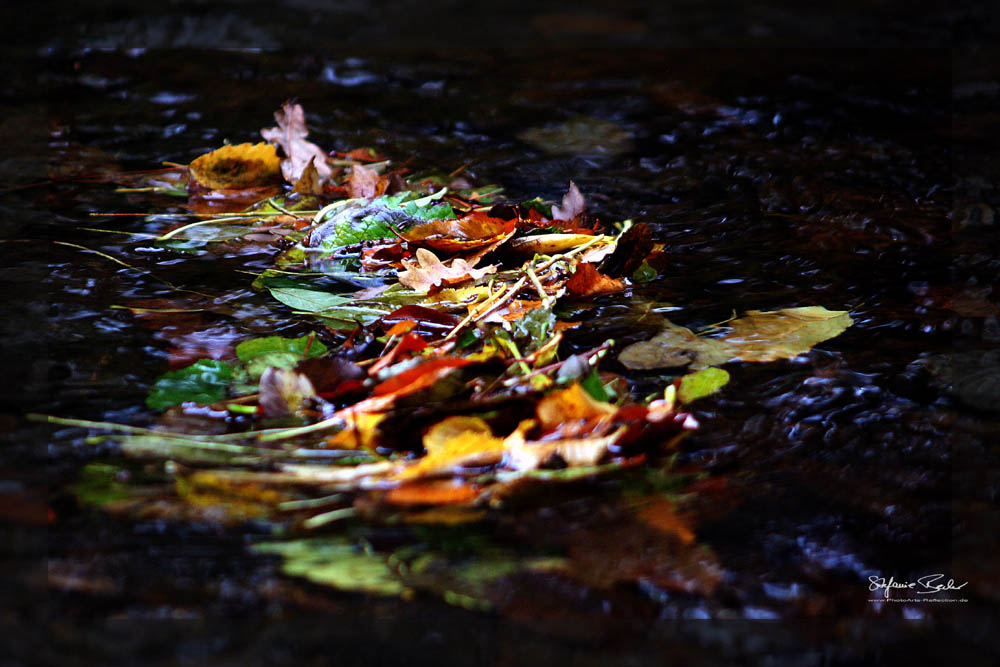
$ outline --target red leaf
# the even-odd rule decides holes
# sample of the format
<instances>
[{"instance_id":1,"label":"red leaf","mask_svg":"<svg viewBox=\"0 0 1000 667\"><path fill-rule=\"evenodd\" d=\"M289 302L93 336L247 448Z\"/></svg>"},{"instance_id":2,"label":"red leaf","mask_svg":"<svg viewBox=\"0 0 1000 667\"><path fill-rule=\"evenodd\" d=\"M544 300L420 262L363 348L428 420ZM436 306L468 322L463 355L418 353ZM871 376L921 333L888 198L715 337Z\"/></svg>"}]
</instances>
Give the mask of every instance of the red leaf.
<instances>
[{"instance_id":1,"label":"red leaf","mask_svg":"<svg viewBox=\"0 0 1000 667\"><path fill-rule=\"evenodd\" d=\"M433 385L447 375L454 369L475 363L474 361L459 358L445 357L428 361L416 367L403 372L377 385L373 391L373 396L377 397L391 395L395 397L410 394Z\"/></svg>"}]
</instances>

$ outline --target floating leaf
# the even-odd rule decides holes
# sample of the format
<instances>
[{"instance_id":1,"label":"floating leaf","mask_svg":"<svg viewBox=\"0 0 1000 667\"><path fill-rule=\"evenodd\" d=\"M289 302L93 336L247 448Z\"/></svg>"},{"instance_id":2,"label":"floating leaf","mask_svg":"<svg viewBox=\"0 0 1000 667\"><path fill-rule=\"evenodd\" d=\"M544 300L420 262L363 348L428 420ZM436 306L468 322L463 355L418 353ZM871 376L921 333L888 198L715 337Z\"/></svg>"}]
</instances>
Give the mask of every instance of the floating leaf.
<instances>
[{"instance_id":1,"label":"floating leaf","mask_svg":"<svg viewBox=\"0 0 1000 667\"><path fill-rule=\"evenodd\" d=\"M244 363L251 378L256 379L269 367L292 369L304 358L323 356L327 351L327 347L312 334L294 339L275 336L259 338L244 341L236 346L236 355Z\"/></svg>"},{"instance_id":2,"label":"floating leaf","mask_svg":"<svg viewBox=\"0 0 1000 667\"><path fill-rule=\"evenodd\" d=\"M681 403L686 404L698 399L714 394L729 382L730 376L728 372L723 369L709 367L684 376L680 379L677 391L677 397Z\"/></svg>"},{"instance_id":3,"label":"floating leaf","mask_svg":"<svg viewBox=\"0 0 1000 667\"><path fill-rule=\"evenodd\" d=\"M201 404L213 403L225 397L233 372L231 365L222 361L203 359L185 368L165 373L156 380L147 397L146 404L149 408L160 410L189 401Z\"/></svg>"},{"instance_id":4,"label":"floating leaf","mask_svg":"<svg viewBox=\"0 0 1000 667\"><path fill-rule=\"evenodd\" d=\"M731 346L717 339L698 336L684 327L665 321L662 331L648 341L635 343L624 348L617 358L628 369L639 370L687 366L698 369L725 363L733 359L733 351Z\"/></svg>"},{"instance_id":5,"label":"floating leaf","mask_svg":"<svg viewBox=\"0 0 1000 667\"><path fill-rule=\"evenodd\" d=\"M320 312L332 308L345 305L353 302L352 297L326 292L297 288L275 287L267 287L275 299L296 310L311 312Z\"/></svg>"},{"instance_id":6,"label":"floating leaf","mask_svg":"<svg viewBox=\"0 0 1000 667\"><path fill-rule=\"evenodd\" d=\"M286 181L291 184L298 183L308 165L312 164L317 171L320 180L326 182L330 180L331 170L323 150L313 143L306 140L308 133L306 126L304 111L301 105L286 102L273 115L279 127L265 128L261 130L262 137L270 143L282 148L286 156L281 162L281 171Z\"/></svg>"},{"instance_id":7,"label":"floating leaf","mask_svg":"<svg viewBox=\"0 0 1000 667\"><path fill-rule=\"evenodd\" d=\"M192 177L201 185L210 189L237 189L268 186L281 182L280 161L274 147L262 142L255 144L245 143L237 145L228 145L203 155L192 161L189 167Z\"/></svg>"}]
</instances>

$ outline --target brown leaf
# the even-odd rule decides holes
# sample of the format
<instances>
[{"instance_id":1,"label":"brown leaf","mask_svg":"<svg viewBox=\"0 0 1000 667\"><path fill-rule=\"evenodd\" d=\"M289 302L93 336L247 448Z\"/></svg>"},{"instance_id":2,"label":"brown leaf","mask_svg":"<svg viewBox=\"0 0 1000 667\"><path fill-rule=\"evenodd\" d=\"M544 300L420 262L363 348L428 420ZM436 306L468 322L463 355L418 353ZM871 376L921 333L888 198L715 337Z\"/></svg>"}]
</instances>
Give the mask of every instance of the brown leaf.
<instances>
[{"instance_id":1,"label":"brown leaf","mask_svg":"<svg viewBox=\"0 0 1000 667\"><path fill-rule=\"evenodd\" d=\"M416 252L416 263L405 260L402 262L406 270L398 274L398 279L401 284L419 292L428 292L431 288L446 285L453 285L470 279L477 280L496 271L496 266L488 266L482 269L476 269L466 260L459 258L451 260L449 264L442 263L435 254L423 248L419 248Z\"/></svg>"},{"instance_id":2,"label":"brown leaf","mask_svg":"<svg viewBox=\"0 0 1000 667\"><path fill-rule=\"evenodd\" d=\"M294 184L293 192L303 194L319 195L323 194L323 187L319 172L315 165L315 155L310 159L298 181Z\"/></svg>"},{"instance_id":3,"label":"brown leaf","mask_svg":"<svg viewBox=\"0 0 1000 667\"><path fill-rule=\"evenodd\" d=\"M554 220L573 220L579 217L583 213L585 206L585 200L574 182L570 181L569 190L563 197L561 206L553 205L552 210Z\"/></svg>"},{"instance_id":4,"label":"brown leaf","mask_svg":"<svg viewBox=\"0 0 1000 667\"><path fill-rule=\"evenodd\" d=\"M326 153L315 144L304 139L308 136L303 107L290 101L284 103L281 109L273 113L278 127L265 128L261 130L262 137L270 143L282 148L286 157L281 163L281 172L288 183L295 184L300 180L308 164L312 161L322 182L330 181L331 169L326 160Z\"/></svg>"},{"instance_id":5,"label":"brown leaf","mask_svg":"<svg viewBox=\"0 0 1000 667\"><path fill-rule=\"evenodd\" d=\"M567 293L576 296L587 296L591 295L617 292L622 290L626 287L622 281L603 275L589 263L579 263L573 275L566 284Z\"/></svg>"},{"instance_id":6,"label":"brown leaf","mask_svg":"<svg viewBox=\"0 0 1000 667\"><path fill-rule=\"evenodd\" d=\"M475 249L491 245L502 239L509 238L516 229L516 220L509 221L491 217L483 213L473 213L462 218L453 220L439 220L417 226L402 235L404 239L413 244L451 253Z\"/></svg>"},{"instance_id":7,"label":"brown leaf","mask_svg":"<svg viewBox=\"0 0 1000 667\"><path fill-rule=\"evenodd\" d=\"M215 190L224 189L236 190L254 187L265 187L280 181L280 162L274 147L262 142L255 144L248 143L224 146L216 150L203 155L192 161L189 167L192 178L204 187Z\"/></svg>"},{"instance_id":8,"label":"brown leaf","mask_svg":"<svg viewBox=\"0 0 1000 667\"><path fill-rule=\"evenodd\" d=\"M379 184L379 174L374 170L364 166L355 164L352 168L346 184L348 197L353 198L372 198L376 196Z\"/></svg>"},{"instance_id":9,"label":"brown leaf","mask_svg":"<svg viewBox=\"0 0 1000 667\"><path fill-rule=\"evenodd\" d=\"M259 387L259 410L262 416L269 418L287 416L295 413L308 400L315 397L315 391L309 379L304 375L291 370L268 367L261 376Z\"/></svg>"},{"instance_id":10,"label":"brown leaf","mask_svg":"<svg viewBox=\"0 0 1000 667\"><path fill-rule=\"evenodd\" d=\"M618 241L614 252L601 263L600 267L602 272L612 277L631 276L653 249L652 233L647 223L639 223L629 228Z\"/></svg>"}]
</instances>

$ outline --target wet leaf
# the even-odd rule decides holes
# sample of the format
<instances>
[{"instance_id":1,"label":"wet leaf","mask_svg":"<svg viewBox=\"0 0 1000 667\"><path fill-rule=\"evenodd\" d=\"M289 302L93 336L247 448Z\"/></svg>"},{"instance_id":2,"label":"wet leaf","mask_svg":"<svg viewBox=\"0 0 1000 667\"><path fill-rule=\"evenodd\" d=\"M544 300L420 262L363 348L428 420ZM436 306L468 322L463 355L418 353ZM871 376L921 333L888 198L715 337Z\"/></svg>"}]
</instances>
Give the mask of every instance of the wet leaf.
<instances>
[{"instance_id":1,"label":"wet leaf","mask_svg":"<svg viewBox=\"0 0 1000 667\"><path fill-rule=\"evenodd\" d=\"M530 256L535 254L546 255L551 255L564 252L594 241L594 235L578 234L544 234L517 238L510 241L509 246L516 252L525 256ZM609 242L594 244L602 246L609 246Z\"/></svg>"},{"instance_id":2,"label":"wet leaf","mask_svg":"<svg viewBox=\"0 0 1000 667\"><path fill-rule=\"evenodd\" d=\"M609 417L617 412L617 408L612 404L596 400L577 382L565 389L554 391L543 398L537 405L536 412L541 425L546 430L552 430L567 422L575 420L581 420L585 421L603 417Z\"/></svg>"},{"instance_id":3,"label":"wet leaf","mask_svg":"<svg viewBox=\"0 0 1000 667\"><path fill-rule=\"evenodd\" d=\"M302 577L319 584L331 586L340 590L390 596L398 595L406 589L382 557L368 552L342 538L318 538L279 542L257 543L250 548L258 553L279 555L283 558L282 572L290 576Z\"/></svg>"},{"instance_id":4,"label":"wet leaf","mask_svg":"<svg viewBox=\"0 0 1000 667\"><path fill-rule=\"evenodd\" d=\"M576 296L588 296L622 291L625 287L622 281L603 275L590 263L580 263L572 276L566 284L566 289L569 294Z\"/></svg>"},{"instance_id":5,"label":"wet leaf","mask_svg":"<svg viewBox=\"0 0 1000 667\"><path fill-rule=\"evenodd\" d=\"M764 362L782 359L790 359L809 350L816 344L837 336L854 323L847 311L830 311L823 307L811 306L765 312L752 310L742 317L727 324L733 330L722 338L736 349L736 357L744 361Z\"/></svg>"},{"instance_id":6,"label":"wet leaf","mask_svg":"<svg viewBox=\"0 0 1000 667\"><path fill-rule=\"evenodd\" d=\"M192 177L201 185L210 189L237 189L269 186L281 181L280 162L274 147L262 142L257 144L246 143L237 145L228 145L203 155L192 161L189 167Z\"/></svg>"},{"instance_id":7,"label":"wet leaf","mask_svg":"<svg viewBox=\"0 0 1000 667\"><path fill-rule=\"evenodd\" d=\"M730 376L728 372L722 369L711 367L681 377L677 391L677 399L684 404L690 403L697 399L709 396L717 392L729 382Z\"/></svg>"},{"instance_id":8,"label":"wet leaf","mask_svg":"<svg viewBox=\"0 0 1000 667\"><path fill-rule=\"evenodd\" d=\"M476 269L465 260L460 258L454 259L447 263L441 262L435 254L420 247L416 252L416 262L402 261L406 270L398 274L398 279L400 283L419 292L426 292L437 286L458 284L467 280L478 280L487 275L496 271L496 266L488 266L482 269Z\"/></svg>"},{"instance_id":9,"label":"wet leaf","mask_svg":"<svg viewBox=\"0 0 1000 667\"><path fill-rule=\"evenodd\" d=\"M294 339L275 336L252 339L236 345L236 356L244 363L251 378L258 379L267 367L286 369L292 369L302 360L308 357L318 357L327 353L327 347L312 334Z\"/></svg>"},{"instance_id":10,"label":"wet leaf","mask_svg":"<svg viewBox=\"0 0 1000 667\"><path fill-rule=\"evenodd\" d=\"M377 397L386 396L403 396L432 386L456 369L470 364L474 362L467 359L454 357L446 357L426 361L415 367L398 374L377 385L373 390L373 395Z\"/></svg>"},{"instance_id":11,"label":"wet leaf","mask_svg":"<svg viewBox=\"0 0 1000 667\"><path fill-rule=\"evenodd\" d=\"M504 452L504 441L493 436L490 427L481 419L475 417L455 416L446 419L433 426L423 438L423 442L427 455L392 476L398 480L410 480L452 472L463 466L472 465L485 465L499 462Z\"/></svg>"},{"instance_id":12,"label":"wet leaf","mask_svg":"<svg viewBox=\"0 0 1000 667\"><path fill-rule=\"evenodd\" d=\"M293 192L301 194L322 195L324 192L323 184L318 170L315 165L316 156L313 156L308 163L299 179L294 185Z\"/></svg>"},{"instance_id":13,"label":"wet leaf","mask_svg":"<svg viewBox=\"0 0 1000 667\"><path fill-rule=\"evenodd\" d=\"M233 375L233 370L230 364L221 361L204 359L185 368L168 372L158 378L147 396L146 405L152 409L160 410L189 401L201 404L213 403L224 398Z\"/></svg>"},{"instance_id":14,"label":"wet leaf","mask_svg":"<svg viewBox=\"0 0 1000 667\"><path fill-rule=\"evenodd\" d=\"M441 220L414 227L403 236L408 242L441 251L452 253L475 249L493 244L504 237L513 233L516 227L516 220L507 221L481 214L472 214L456 220Z\"/></svg>"},{"instance_id":15,"label":"wet leaf","mask_svg":"<svg viewBox=\"0 0 1000 667\"><path fill-rule=\"evenodd\" d=\"M518 138L549 153L560 154L593 155L614 155L632 150L630 133L613 122L589 116L575 116L561 125L545 128L533 128L519 134Z\"/></svg>"},{"instance_id":16,"label":"wet leaf","mask_svg":"<svg viewBox=\"0 0 1000 667\"><path fill-rule=\"evenodd\" d=\"M297 184L310 163L315 168L321 181L328 182L331 175L331 169L326 160L326 153L313 143L306 140L308 133L306 126L304 111L301 105L285 102L281 108L273 114L278 127L265 128L261 130L261 136L271 144L281 147L286 156L281 162L281 173L289 184Z\"/></svg>"},{"instance_id":17,"label":"wet leaf","mask_svg":"<svg viewBox=\"0 0 1000 667\"><path fill-rule=\"evenodd\" d=\"M315 391L308 377L293 370L267 366L260 377L258 406L260 414L266 418L284 417L295 414L309 400L316 397Z\"/></svg>"},{"instance_id":18,"label":"wet leaf","mask_svg":"<svg viewBox=\"0 0 1000 667\"><path fill-rule=\"evenodd\" d=\"M621 351L619 361L629 369L649 369L690 365L691 369L700 369L736 360L761 362L792 358L810 349L816 344L839 335L854 322L846 311L830 311L821 307L802 307L767 312L749 311L744 317L728 323L731 331L718 338L699 337L686 328L667 322L663 330L649 341L632 344Z\"/></svg>"},{"instance_id":19,"label":"wet leaf","mask_svg":"<svg viewBox=\"0 0 1000 667\"><path fill-rule=\"evenodd\" d=\"M456 505L466 505L478 498L480 492L478 488L470 484L457 480L429 480L404 485L387 491L382 500L387 503L400 506L427 505L439 506Z\"/></svg>"},{"instance_id":20,"label":"wet leaf","mask_svg":"<svg viewBox=\"0 0 1000 667\"><path fill-rule=\"evenodd\" d=\"M298 288L276 287L267 287L275 299L296 310L311 312L321 312L333 308L349 304L353 302L352 298L344 295Z\"/></svg>"}]
</instances>

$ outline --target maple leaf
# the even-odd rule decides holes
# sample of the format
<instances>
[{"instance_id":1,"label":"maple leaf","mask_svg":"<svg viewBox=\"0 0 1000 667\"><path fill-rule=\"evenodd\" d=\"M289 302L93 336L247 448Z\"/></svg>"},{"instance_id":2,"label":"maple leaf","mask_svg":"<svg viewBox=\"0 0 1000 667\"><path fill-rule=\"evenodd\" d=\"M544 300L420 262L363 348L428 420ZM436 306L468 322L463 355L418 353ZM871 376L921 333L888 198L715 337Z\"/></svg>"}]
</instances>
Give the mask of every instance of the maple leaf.
<instances>
[{"instance_id":1,"label":"maple leaf","mask_svg":"<svg viewBox=\"0 0 1000 667\"><path fill-rule=\"evenodd\" d=\"M398 279L400 283L418 292L428 292L431 288L443 285L453 285L470 279L478 280L487 275L496 271L496 266L491 265L481 269L476 269L466 260L459 258L451 260L448 264L443 263L435 254L428 250L419 247L416 252L416 263L405 260L402 262L406 270L398 274Z\"/></svg>"},{"instance_id":2,"label":"maple leaf","mask_svg":"<svg viewBox=\"0 0 1000 667\"><path fill-rule=\"evenodd\" d=\"M282 148L286 156L281 162L281 171L286 181L291 184L298 183L307 167L312 162L322 182L329 182L332 170L326 160L326 154L320 147L306 139L308 132L306 127L304 111L301 105L290 102L284 103L281 109L275 111L274 116L278 126L261 129L261 136L270 143Z\"/></svg>"},{"instance_id":3,"label":"maple leaf","mask_svg":"<svg viewBox=\"0 0 1000 667\"><path fill-rule=\"evenodd\" d=\"M570 181L569 190L563 197L561 206L554 205L552 208L553 216L553 220L573 220L579 217L583 213L585 206L585 201L583 196L573 181Z\"/></svg>"}]
</instances>

